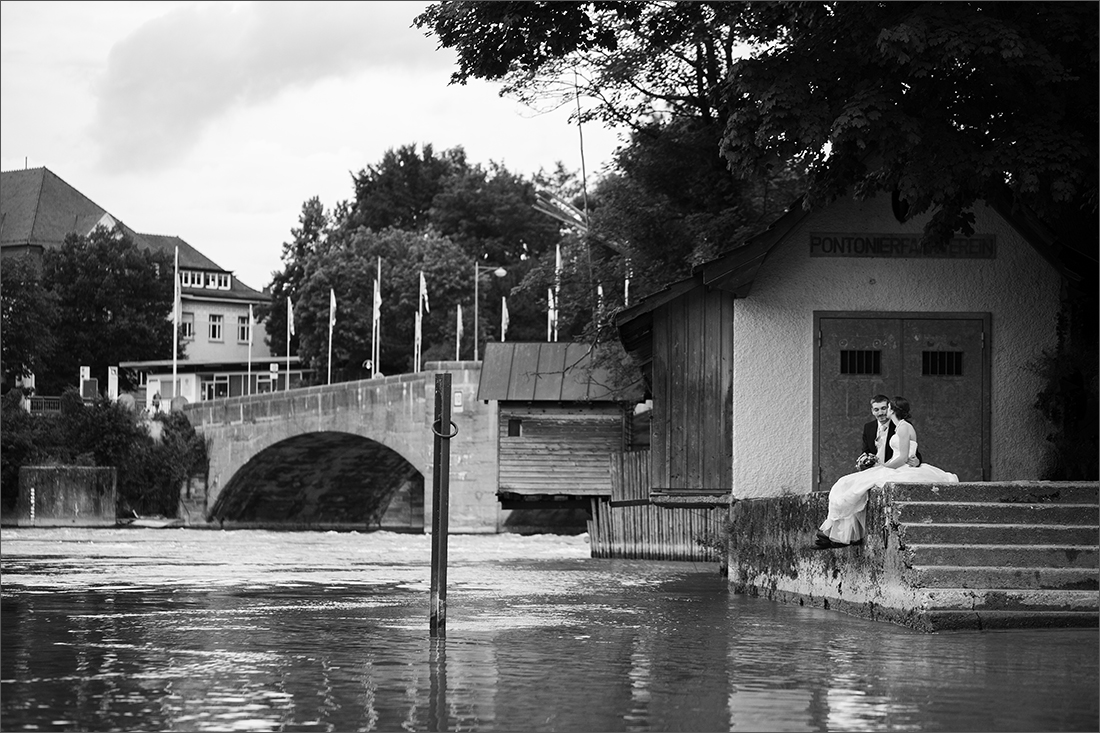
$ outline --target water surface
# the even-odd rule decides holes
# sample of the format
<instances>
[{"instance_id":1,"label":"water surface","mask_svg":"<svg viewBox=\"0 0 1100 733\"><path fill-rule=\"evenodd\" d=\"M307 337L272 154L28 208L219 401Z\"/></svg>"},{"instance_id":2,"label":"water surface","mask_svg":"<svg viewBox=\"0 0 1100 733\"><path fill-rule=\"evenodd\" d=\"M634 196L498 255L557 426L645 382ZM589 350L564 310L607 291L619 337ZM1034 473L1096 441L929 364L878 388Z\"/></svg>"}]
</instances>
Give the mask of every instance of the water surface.
<instances>
[{"instance_id":1,"label":"water surface","mask_svg":"<svg viewBox=\"0 0 1100 733\"><path fill-rule=\"evenodd\" d=\"M0 727L6 730L200 730L299 731L396 730L541 731L1098 730L1098 640L1096 630L1036 630L926 634L829 612L732 595L714 565L590 559L586 537L496 535L451 537L446 640L428 639L430 537L410 534L120 529L116 530L5 529L1 540Z\"/></svg>"}]
</instances>

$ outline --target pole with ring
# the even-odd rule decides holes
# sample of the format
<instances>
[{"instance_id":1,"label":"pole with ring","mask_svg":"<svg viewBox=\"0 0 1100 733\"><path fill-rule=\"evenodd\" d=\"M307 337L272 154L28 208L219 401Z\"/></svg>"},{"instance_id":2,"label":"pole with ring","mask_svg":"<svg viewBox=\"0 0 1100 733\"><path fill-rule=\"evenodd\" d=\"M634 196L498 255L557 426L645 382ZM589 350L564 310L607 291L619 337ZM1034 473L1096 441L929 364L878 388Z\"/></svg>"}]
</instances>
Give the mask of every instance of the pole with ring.
<instances>
[{"instance_id":1,"label":"pole with ring","mask_svg":"<svg viewBox=\"0 0 1100 733\"><path fill-rule=\"evenodd\" d=\"M432 518L430 607L429 631L432 638L444 638L446 634L446 598L449 492L450 440L457 435L458 429L451 420L451 384L452 378L450 373L436 373L435 378L435 409L432 431L434 435L433 455ZM445 433L443 426L450 426Z\"/></svg>"}]
</instances>

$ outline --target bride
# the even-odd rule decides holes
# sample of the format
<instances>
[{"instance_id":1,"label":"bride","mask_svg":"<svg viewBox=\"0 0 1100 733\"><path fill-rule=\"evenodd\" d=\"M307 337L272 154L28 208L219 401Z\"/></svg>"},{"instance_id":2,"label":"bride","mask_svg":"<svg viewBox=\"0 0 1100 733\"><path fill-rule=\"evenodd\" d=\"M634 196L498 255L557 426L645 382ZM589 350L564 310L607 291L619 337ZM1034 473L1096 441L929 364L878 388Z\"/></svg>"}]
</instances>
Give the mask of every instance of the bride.
<instances>
[{"instance_id":1,"label":"bride","mask_svg":"<svg viewBox=\"0 0 1100 733\"><path fill-rule=\"evenodd\" d=\"M958 483L957 476L925 463L915 467L907 465L908 459L916 454L917 443L915 430L909 422L910 408L908 400L899 396L889 403L888 416L895 426L896 431L889 441L894 457L884 463L885 444L879 447L878 465L867 470L849 474L839 478L830 490L828 518L820 525L815 545L820 548L838 547L861 542L865 533L865 509L869 490L874 487L881 488L886 482L920 483Z\"/></svg>"}]
</instances>

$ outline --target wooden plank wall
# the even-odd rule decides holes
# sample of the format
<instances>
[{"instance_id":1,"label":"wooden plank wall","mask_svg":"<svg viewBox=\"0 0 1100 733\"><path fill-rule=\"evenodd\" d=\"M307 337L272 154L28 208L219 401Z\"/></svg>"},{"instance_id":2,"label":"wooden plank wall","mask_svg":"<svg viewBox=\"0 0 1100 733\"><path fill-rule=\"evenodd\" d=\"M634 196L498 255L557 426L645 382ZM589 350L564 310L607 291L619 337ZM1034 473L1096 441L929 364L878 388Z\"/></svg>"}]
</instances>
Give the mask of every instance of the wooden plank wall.
<instances>
[{"instance_id":1,"label":"wooden plank wall","mask_svg":"<svg viewBox=\"0 0 1100 733\"><path fill-rule=\"evenodd\" d=\"M673 507L652 505L649 498L650 451L623 452L610 455L611 500L592 499L592 516L588 524L592 557L715 562L720 561L719 552L712 542L702 546L697 540L720 537L728 514L727 507Z\"/></svg>"},{"instance_id":2,"label":"wooden plank wall","mask_svg":"<svg viewBox=\"0 0 1100 733\"><path fill-rule=\"evenodd\" d=\"M732 490L732 391L733 295L724 291L709 291L700 286L654 311L652 376L653 410L651 430L652 442L653 488L670 491Z\"/></svg>"},{"instance_id":3,"label":"wooden plank wall","mask_svg":"<svg viewBox=\"0 0 1100 733\"><path fill-rule=\"evenodd\" d=\"M624 445L626 430L624 408L616 403L568 404L530 403L499 403L499 489L530 494L595 495L609 496L611 491L607 455L621 451ZM508 436L509 419L520 419L521 436Z\"/></svg>"}]
</instances>

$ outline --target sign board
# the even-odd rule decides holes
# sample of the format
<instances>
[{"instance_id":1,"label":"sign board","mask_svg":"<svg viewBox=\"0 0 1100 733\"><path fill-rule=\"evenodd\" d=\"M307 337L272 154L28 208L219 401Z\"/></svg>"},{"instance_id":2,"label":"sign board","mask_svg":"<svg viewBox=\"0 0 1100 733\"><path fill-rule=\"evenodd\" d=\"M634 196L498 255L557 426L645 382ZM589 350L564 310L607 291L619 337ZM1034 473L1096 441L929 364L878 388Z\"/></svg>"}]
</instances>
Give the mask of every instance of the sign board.
<instances>
[{"instance_id":1,"label":"sign board","mask_svg":"<svg viewBox=\"0 0 1100 733\"><path fill-rule=\"evenodd\" d=\"M811 232L809 241L811 257L842 258L858 257L899 258L980 259L996 259L996 235L984 235L968 237L956 237L940 245L922 245L920 234L886 234L864 233Z\"/></svg>"},{"instance_id":2,"label":"sign board","mask_svg":"<svg viewBox=\"0 0 1100 733\"><path fill-rule=\"evenodd\" d=\"M98 379L83 379L81 382L81 397L86 400L93 400L99 395L98 384Z\"/></svg>"},{"instance_id":3,"label":"sign board","mask_svg":"<svg viewBox=\"0 0 1100 733\"><path fill-rule=\"evenodd\" d=\"M80 380L82 384L86 380L90 379L90 366L80 366Z\"/></svg>"},{"instance_id":4,"label":"sign board","mask_svg":"<svg viewBox=\"0 0 1100 733\"><path fill-rule=\"evenodd\" d=\"M115 402L119 396L118 366L108 366L108 399Z\"/></svg>"}]
</instances>

